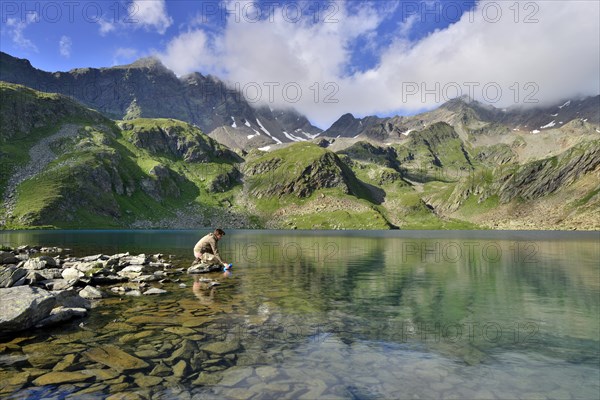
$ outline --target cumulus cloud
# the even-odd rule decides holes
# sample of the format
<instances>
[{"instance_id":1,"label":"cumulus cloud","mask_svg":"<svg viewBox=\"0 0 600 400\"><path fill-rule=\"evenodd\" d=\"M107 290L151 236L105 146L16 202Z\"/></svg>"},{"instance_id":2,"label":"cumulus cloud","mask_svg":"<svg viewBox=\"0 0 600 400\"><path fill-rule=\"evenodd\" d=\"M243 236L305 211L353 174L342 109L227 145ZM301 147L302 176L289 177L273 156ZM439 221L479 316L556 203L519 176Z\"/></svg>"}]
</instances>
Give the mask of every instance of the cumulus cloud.
<instances>
[{"instance_id":1,"label":"cumulus cloud","mask_svg":"<svg viewBox=\"0 0 600 400\"><path fill-rule=\"evenodd\" d=\"M60 38L59 45L59 51L61 55L62 56L68 58L70 57L71 53L72 42L71 38L65 35L64 35Z\"/></svg>"},{"instance_id":2,"label":"cumulus cloud","mask_svg":"<svg viewBox=\"0 0 600 400\"><path fill-rule=\"evenodd\" d=\"M25 37L23 32L27 26L34 22L39 22L39 17L37 13L33 12L34 13L27 13L25 20L18 18L8 18L6 21L6 32L11 38L14 44L18 47L24 50L29 50L37 53L38 49L36 45L30 40Z\"/></svg>"},{"instance_id":3,"label":"cumulus cloud","mask_svg":"<svg viewBox=\"0 0 600 400\"><path fill-rule=\"evenodd\" d=\"M111 21L100 18L97 22L99 26L100 35L103 36L111 32L115 32L119 29L133 29L144 28L147 30L154 30L163 36L169 27L173 24L173 20L168 14L165 0L135 0L128 4L127 9L122 11L124 15L119 20Z\"/></svg>"},{"instance_id":4,"label":"cumulus cloud","mask_svg":"<svg viewBox=\"0 0 600 400\"><path fill-rule=\"evenodd\" d=\"M337 23L316 23L311 17L292 22L282 7L273 9L272 17L257 21L252 17L227 14L227 22L222 32L209 34L199 26L174 37L158 57L178 74L196 71L213 73L241 87L259 84L263 87L262 101L272 101L272 106L293 106L321 126L327 126L345 112L351 112L355 115L409 113L433 107L462 94L499 107L515 105L530 106L550 104L572 96L595 95L600 92L600 33L597 18L600 13L600 3L585 1L568 2L548 1L520 3L518 15L512 2L482 1L447 28L436 30L415 43L407 40L408 32L432 16L410 16L399 25L391 44L378 48L378 63L370 69L348 71L358 38L372 39L385 19L391 14L368 3L333 3L339 6L334 15ZM298 87L303 92L297 97Z\"/></svg>"},{"instance_id":5,"label":"cumulus cloud","mask_svg":"<svg viewBox=\"0 0 600 400\"><path fill-rule=\"evenodd\" d=\"M173 24L173 20L167 13L165 0L134 0L131 6L131 19L145 28L150 28L155 29L158 33L163 34L166 32L167 28Z\"/></svg>"}]
</instances>

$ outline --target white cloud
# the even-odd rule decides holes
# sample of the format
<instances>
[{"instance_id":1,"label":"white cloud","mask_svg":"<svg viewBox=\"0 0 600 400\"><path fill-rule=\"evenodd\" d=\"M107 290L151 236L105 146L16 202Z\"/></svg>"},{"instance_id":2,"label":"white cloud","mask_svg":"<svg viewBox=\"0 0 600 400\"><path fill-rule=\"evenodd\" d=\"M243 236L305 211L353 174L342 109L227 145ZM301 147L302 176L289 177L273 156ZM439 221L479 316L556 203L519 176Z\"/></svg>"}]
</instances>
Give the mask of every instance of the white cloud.
<instances>
[{"instance_id":1,"label":"white cloud","mask_svg":"<svg viewBox=\"0 0 600 400\"><path fill-rule=\"evenodd\" d=\"M166 32L167 28L173 24L173 20L167 13L165 0L136 0L132 2L131 9L131 19L142 26L155 29L158 33L163 34Z\"/></svg>"},{"instance_id":2,"label":"white cloud","mask_svg":"<svg viewBox=\"0 0 600 400\"><path fill-rule=\"evenodd\" d=\"M129 63L140 57L138 50L133 48L117 48L113 54L113 65L119 65Z\"/></svg>"},{"instance_id":3,"label":"white cloud","mask_svg":"<svg viewBox=\"0 0 600 400\"><path fill-rule=\"evenodd\" d=\"M116 24L99 18L98 23L100 27L100 35L103 36L115 30L116 30Z\"/></svg>"},{"instance_id":4,"label":"white cloud","mask_svg":"<svg viewBox=\"0 0 600 400\"><path fill-rule=\"evenodd\" d=\"M69 58L71 54L72 41L70 37L63 35L60 40L59 43L59 50L60 54L64 57Z\"/></svg>"},{"instance_id":5,"label":"white cloud","mask_svg":"<svg viewBox=\"0 0 600 400\"><path fill-rule=\"evenodd\" d=\"M28 39L24 36L23 32L27 26L34 22L39 22L39 17L37 13L33 12L26 14L26 19L8 18L6 22L7 33L10 35L13 42L16 46L22 49L31 51L38 52L38 48L32 41Z\"/></svg>"},{"instance_id":6,"label":"white cloud","mask_svg":"<svg viewBox=\"0 0 600 400\"><path fill-rule=\"evenodd\" d=\"M193 30L181 34L169 42L166 49L163 53L157 54L166 66L173 70L178 75L182 75L196 71L207 71L214 72L217 70L222 73L224 72L218 68L218 58L214 51L209 47L209 36L201 30Z\"/></svg>"},{"instance_id":7,"label":"white cloud","mask_svg":"<svg viewBox=\"0 0 600 400\"><path fill-rule=\"evenodd\" d=\"M538 100L540 104L549 104L574 95L594 95L600 93L600 33L597 18L600 13L600 2L580 1L542 1L519 4L520 15L515 14L513 2L482 1L470 12L465 13L460 20L444 29L434 31L418 42L407 42L407 34L421 23L420 18L410 17L400 24L391 45L380 49L378 65L368 70L348 73L353 47L358 37L372 38L377 28L389 14L368 4L340 2L335 17L339 23L315 24L310 17L293 23L276 8L271 19L253 23L242 17L237 23L230 13L224 31L218 35L209 35L200 28L193 29L172 39L160 56L164 63L178 74L196 71L214 74L242 86L255 83L263 87L263 100L269 100L269 87L263 83L276 82L273 106L293 106L321 126L327 126L345 112L351 112L355 115L405 113L431 108L460 94L470 94L477 99L501 108L516 104L532 106L524 100ZM303 91L297 102L289 101L296 91L290 88L287 101L281 91L286 84L298 85ZM494 22L496 7L501 7L500 17ZM325 103L327 96L338 103Z\"/></svg>"},{"instance_id":8,"label":"white cloud","mask_svg":"<svg viewBox=\"0 0 600 400\"><path fill-rule=\"evenodd\" d=\"M118 29L133 29L144 28L147 30L154 30L163 36L169 27L173 24L173 20L168 14L165 0L135 0L128 4L127 9L123 16L117 21L110 21L99 18L98 22L100 29L100 35L103 36Z\"/></svg>"}]
</instances>

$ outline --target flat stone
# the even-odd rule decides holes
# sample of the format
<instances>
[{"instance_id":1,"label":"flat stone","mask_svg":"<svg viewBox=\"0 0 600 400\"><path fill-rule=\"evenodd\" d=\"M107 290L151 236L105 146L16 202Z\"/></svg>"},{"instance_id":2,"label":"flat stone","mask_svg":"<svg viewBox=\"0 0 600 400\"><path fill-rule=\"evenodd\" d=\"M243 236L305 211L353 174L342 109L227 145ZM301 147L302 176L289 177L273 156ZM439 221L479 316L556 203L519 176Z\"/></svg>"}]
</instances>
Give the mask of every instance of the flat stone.
<instances>
[{"instance_id":1,"label":"flat stone","mask_svg":"<svg viewBox=\"0 0 600 400\"><path fill-rule=\"evenodd\" d=\"M137 385L142 388L150 387L155 386L161 383L164 380L160 377L156 376L148 376L144 375L142 376L136 377L134 381L136 385Z\"/></svg>"},{"instance_id":2,"label":"flat stone","mask_svg":"<svg viewBox=\"0 0 600 400\"><path fill-rule=\"evenodd\" d=\"M151 288L143 293L145 295L154 295L163 294L167 293L167 291L162 289L155 288Z\"/></svg>"},{"instance_id":3,"label":"flat stone","mask_svg":"<svg viewBox=\"0 0 600 400\"><path fill-rule=\"evenodd\" d=\"M211 373L201 372L198 377L194 382L191 383L194 385L199 385L203 386L208 385L213 385L218 384L222 377L222 374L217 372L218 373Z\"/></svg>"},{"instance_id":4,"label":"flat stone","mask_svg":"<svg viewBox=\"0 0 600 400\"><path fill-rule=\"evenodd\" d=\"M88 374L92 376L96 377L96 379L102 381L114 379L119 376L119 372L112 369L103 369L93 368L95 369L90 369L82 370L81 373Z\"/></svg>"},{"instance_id":5,"label":"flat stone","mask_svg":"<svg viewBox=\"0 0 600 400\"><path fill-rule=\"evenodd\" d=\"M223 378L219 384L223 386L231 387L235 386L239 383L248 378L252 376L254 372L252 368L248 368L233 368L229 369L224 373Z\"/></svg>"},{"instance_id":6,"label":"flat stone","mask_svg":"<svg viewBox=\"0 0 600 400\"><path fill-rule=\"evenodd\" d=\"M16 386L23 385L28 382L31 376L30 372L24 372L8 371L0 369L0 392L3 386Z\"/></svg>"},{"instance_id":7,"label":"flat stone","mask_svg":"<svg viewBox=\"0 0 600 400\"><path fill-rule=\"evenodd\" d=\"M153 370L148 374L151 376L159 376L163 377L172 375L172 370L164 364L160 363L155 366Z\"/></svg>"},{"instance_id":8,"label":"flat stone","mask_svg":"<svg viewBox=\"0 0 600 400\"><path fill-rule=\"evenodd\" d=\"M104 346L93 348L84 353L88 358L94 361L108 366L118 371L136 370L137 369L147 368L149 365L144 361L127 353L113 345L104 345Z\"/></svg>"},{"instance_id":9,"label":"flat stone","mask_svg":"<svg viewBox=\"0 0 600 400\"><path fill-rule=\"evenodd\" d=\"M260 378L264 380L268 380L273 378L278 375L278 372L276 368L269 366L262 366L256 368L256 375L260 377Z\"/></svg>"},{"instance_id":10,"label":"flat stone","mask_svg":"<svg viewBox=\"0 0 600 400\"><path fill-rule=\"evenodd\" d=\"M147 330L139 332L128 334L123 335L119 340L120 343L126 343L132 341L136 341L141 339L147 337L154 335L156 333L153 331Z\"/></svg>"},{"instance_id":11,"label":"flat stone","mask_svg":"<svg viewBox=\"0 0 600 400\"><path fill-rule=\"evenodd\" d=\"M76 357L75 354L67 354L64 358L63 360L56 364L54 368L53 367L53 371L63 371L70 367L74 362Z\"/></svg>"},{"instance_id":12,"label":"flat stone","mask_svg":"<svg viewBox=\"0 0 600 400\"><path fill-rule=\"evenodd\" d=\"M189 335L196 333L196 331L192 329L185 327L169 327L164 329L164 331L182 336Z\"/></svg>"},{"instance_id":13,"label":"flat stone","mask_svg":"<svg viewBox=\"0 0 600 400\"><path fill-rule=\"evenodd\" d=\"M240 349L240 343L237 341L222 341L220 342L216 342L205 345L200 349L210 353L219 354L225 354L234 352Z\"/></svg>"},{"instance_id":14,"label":"flat stone","mask_svg":"<svg viewBox=\"0 0 600 400\"><path fill-rule=\"evenodd\" d=\"M125 295L128 296L138 297L142 295L141 291L136 289L137 290L132 290L125 292Z\"/></svg>"},{"instance_id":15,"label":"flat stone","mask_svg":"<svg viewBox=\"0 0 600 400\"><path fill-rule=\"evenodd\" d=\"M70 372L54 371L43 375L35 379L33 383L38 386L51 385L67 383L78 382L82 382L88 380L93 379L93 377L89 375L79 372Z\"/></svg>"},{"instance_id":16,"label":"flat stone","mask_svg":"<svg viewBox=\"0 0 600 400\"><path fill-rule=\"evenodd\" d=\"M176 377L180 378L184 376L186 372L187 368L187 363L183 360L178 361L173 367L173 373Z\"/></svg>"},{"instance_id":17,"label":"flat stone","mask_svg":"<svg viewBox=\"0 0 600 400\"><path fill-rule=\"evenodd\" d=\"M135 352L135 355L141 358L154 358L159 356L160 354L158 351L154 350L140 350Z\"/></svg>"}]
</instances>

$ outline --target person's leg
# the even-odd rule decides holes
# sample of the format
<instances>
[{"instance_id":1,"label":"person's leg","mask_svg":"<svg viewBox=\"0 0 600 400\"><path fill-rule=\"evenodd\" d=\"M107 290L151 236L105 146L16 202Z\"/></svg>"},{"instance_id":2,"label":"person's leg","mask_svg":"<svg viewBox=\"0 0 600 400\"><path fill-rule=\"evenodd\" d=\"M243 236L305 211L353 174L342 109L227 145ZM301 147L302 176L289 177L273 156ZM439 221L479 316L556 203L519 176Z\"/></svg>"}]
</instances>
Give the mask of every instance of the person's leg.
<instances>
[{"instance_id":1,"label":"person's leg","mask_svg":"<svg viewBox=\"0 0 600 400\"><path fill-rule=\"evenodd\" d=\"M219 263L218 261L213 254L205 253L204 252L201 259L202 263L209 265L218 265Z\"/></svg>"}]
</instances>

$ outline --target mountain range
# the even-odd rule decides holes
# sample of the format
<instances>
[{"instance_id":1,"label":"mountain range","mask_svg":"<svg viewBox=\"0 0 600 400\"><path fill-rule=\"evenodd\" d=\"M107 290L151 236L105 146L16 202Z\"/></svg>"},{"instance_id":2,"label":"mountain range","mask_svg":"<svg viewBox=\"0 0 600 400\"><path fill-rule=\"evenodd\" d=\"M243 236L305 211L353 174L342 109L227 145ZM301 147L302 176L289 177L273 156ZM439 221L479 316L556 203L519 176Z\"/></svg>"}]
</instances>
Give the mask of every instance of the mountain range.
<instances>
[{"instance_id":1,"label":"mountain range","mask_svg":"<svg viewBox=\"0 0 600 400\"><path fill-rule=\"evenodd\" d=\"M431 111L411 116L357 118L347 113L323 132L293 109L278 110L252 104L218 78L197 73L178 77L153 58L142 59L129 65L98 69L86 68L54 73L37 70L27 61L0 52L0 93L1 97L0 148L0 225L4 228L50 227L69 228L196 228L200 226L319 229L600 229L600 96L566 100L551 107L498 109L463 97L451 100Z\"/></svg>"}]
</instances>

